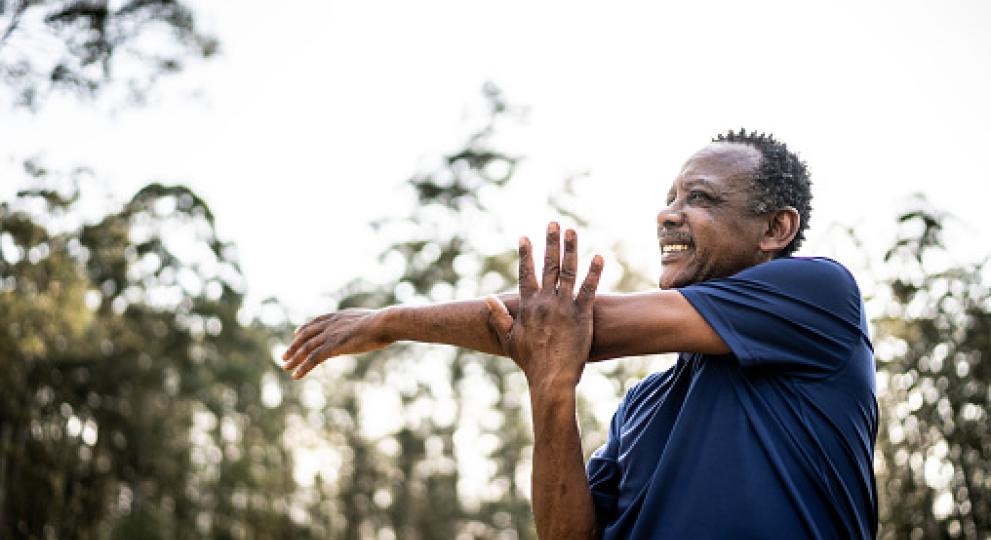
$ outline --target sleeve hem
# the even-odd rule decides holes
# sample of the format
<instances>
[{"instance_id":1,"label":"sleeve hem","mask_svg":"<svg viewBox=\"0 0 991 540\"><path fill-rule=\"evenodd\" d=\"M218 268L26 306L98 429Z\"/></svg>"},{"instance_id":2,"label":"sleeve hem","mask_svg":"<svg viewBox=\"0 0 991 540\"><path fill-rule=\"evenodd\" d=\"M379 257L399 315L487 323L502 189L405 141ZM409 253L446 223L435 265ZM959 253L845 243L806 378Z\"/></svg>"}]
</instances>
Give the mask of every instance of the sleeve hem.
<instances>
[{"instance_id":1,"label":"sleeve hem","mask_svg":"<svg viewBox=\"0 0 991 540\"><path fill-rule=\"evenodd\" d=\"M751 367L757 364L757 359L750 349L744 346L745 341L705 294L696 294L692 289L680 289L679 292L703 318L724 342L743 367Z\"/></svg>"}]
</instances>

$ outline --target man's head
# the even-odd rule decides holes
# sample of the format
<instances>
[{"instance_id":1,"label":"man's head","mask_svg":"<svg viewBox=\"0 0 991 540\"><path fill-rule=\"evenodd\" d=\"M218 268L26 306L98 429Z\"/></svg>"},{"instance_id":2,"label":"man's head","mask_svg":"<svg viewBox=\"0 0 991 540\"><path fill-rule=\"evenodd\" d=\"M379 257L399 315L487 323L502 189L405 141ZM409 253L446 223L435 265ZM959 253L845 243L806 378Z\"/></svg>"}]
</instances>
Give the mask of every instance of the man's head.
<instances>
[{"instance_id":1,"label":"man's head","mask_svg":"<svg viewBox=\"0 0 991 540\"><path fill-rule=\"evenodd\" d=\"M658 214L658 235L662 251L663 270L659 285L663 288L671 288L731 275L743 269L777 257L790 255L799 247L808 224L811 197L809 175L805 164L785 146L768 135L738 132L719 136L688 160L675 180L667 197L667 207Z\"/></svg>"}]
</instances>

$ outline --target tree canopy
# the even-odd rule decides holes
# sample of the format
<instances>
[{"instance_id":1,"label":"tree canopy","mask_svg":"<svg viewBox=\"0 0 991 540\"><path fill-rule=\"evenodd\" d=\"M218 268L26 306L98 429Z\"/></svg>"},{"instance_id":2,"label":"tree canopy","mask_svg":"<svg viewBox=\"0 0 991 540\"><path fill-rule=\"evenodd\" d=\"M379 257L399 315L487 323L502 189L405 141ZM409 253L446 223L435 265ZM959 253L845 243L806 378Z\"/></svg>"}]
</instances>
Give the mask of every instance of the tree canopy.
<instances>
[{"instance_id":1,"label":"tree canopy","mask_svg":"<svg viewBox=\"0 0 991 540\"><path fill-rule=\"evenodd\" d=\"M14 105L36 108L53 92L63 92L82 97L93 97L111 85L124 91L127 98L140 100L160 76L180 71L192 57L209 57L218 51L218 41L200 30L194 12L186 2L174 0L131 0L120 2L101 0L0 0L0 83L11 91Z\"/></svg>"},{"instance_id":2,"label":"tree canopy","mask_svg":"<svg viewBox=\"0 0 991 540\"><path fill-rule=\"evenodd\" d=\"M291 383L272 358L289 339L288 322L266 323L244 316L245 281L232 243L218 237L209 204L187 186L151 183L95 220L82 219L76 171L64 174L29 159L19 180L27 188L0 204L0 538L534 538L527 488L531 441L525 382L510 361L440 346L402 345L360 357L329 360L304 383ZM873 277L879 281L874 324L881 424L876 455L882 538L986 538L991 532L991 403L991 299L988 262L955 263L941 239L947 215L922 204L897 218L904 228ZM357 278L330 296L327 309L444 301L513 288L515 252L481 245L477 232L500 227L483 195L515 182L523 157L503 152L493 137L515 111L495 86L485 85L487 117L465 141L405 183L409 214L373 222L384 242L380 262L394 277L381 283ZM114 87L138 99L163 76L218 50L218 42L203 32L189 3L170 0L0 0L0 81L17 106L35 110L57 92L88 99ZM604 387L614 400L657 363L626 358L588 370L585 379ZM578 395L586 454L603 441L605 430L587 396ZM650 284L618 256L619 290L642 288ZM594 228L562 201L553 200L553 211Z\"/></svg>"}]
</instances>

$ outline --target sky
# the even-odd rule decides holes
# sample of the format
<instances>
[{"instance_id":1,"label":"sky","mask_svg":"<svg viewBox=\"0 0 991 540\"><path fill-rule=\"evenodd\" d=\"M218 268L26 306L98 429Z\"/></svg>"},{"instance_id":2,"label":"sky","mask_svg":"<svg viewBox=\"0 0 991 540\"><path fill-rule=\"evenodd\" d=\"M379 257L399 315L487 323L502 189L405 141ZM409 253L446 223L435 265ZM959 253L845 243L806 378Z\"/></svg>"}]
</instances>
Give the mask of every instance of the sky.
<instances>
[{"instance_id":1,"label":"sky","mask_svg":"<svg viewBox=\"0 0 991 540\"><path fill-rule=\"evenodd\" d=\"M837 225L853 227L875 254L891 241L895 216L917 191L958 218L949 233L954 257L969 261L989 254L991 228L986 216L991 172L986 155L991 136L991 5L985 1L919 2L613 2L488 2L466 1L380 2L216 0L197 4L202 25L221 40L221 55L162 82L146 107L116 108L57 99L37 113L0 112L0 199L7 200L24 185L15 167L21 158L36 156L53 168L89 165L113 199L121 203L147 182L185 183L205 198L217 217L219 236L237 244L251 304L271 296L281 299L297 322L328 309L327 294L356 276L380 275L383 243L367 225L371 220L408 212L402 182L460 144L478 122L483 82L494 81L509 101L528 109L526 120L501 132L500 147L527 158L505 194L491 203L505 226L489 238L493 252L514 247L519 234L539 237L547 221L558 218L546 203L569 175L584 174L575 203L590 219L588 230L578 230L585 255L623 241L628 256L651 276L659 272L654 218L680 165L715 134L740 127L773 133L806 159L813 174L814 211L804 255L826 253L848 263Z\"/></svg>"}]
</instances>

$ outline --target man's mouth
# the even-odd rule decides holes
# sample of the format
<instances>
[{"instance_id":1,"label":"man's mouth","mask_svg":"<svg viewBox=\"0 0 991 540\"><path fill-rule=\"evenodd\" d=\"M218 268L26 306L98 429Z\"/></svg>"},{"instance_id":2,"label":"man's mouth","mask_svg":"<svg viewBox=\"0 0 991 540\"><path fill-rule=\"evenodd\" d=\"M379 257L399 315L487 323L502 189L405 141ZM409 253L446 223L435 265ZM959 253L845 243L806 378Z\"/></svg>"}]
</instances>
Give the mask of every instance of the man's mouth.
<instances>
[{"instance_id":1,"label":"man's mouth","mask_svg":"<svg viewBox=\"0 0 991 540\"><path fill-rule=\"evenodd\" d=\"M694 246L690 239L670 239L663 241L660 246L662 258L661 259L662 264L666 264L673 263L683 258L687 257L693 252Z\"/></svg>"},{"instance_id":2,"label":"man's mouth","mask_svg":"<svg viewBox=\"0 0 991 540\"><path fill-rule=\"evenodd\" d=\"M664 255L672 253L677 253L686 251L690 249L690 245L686 243L676 243L674 244L666 244L661 246L661 250Z\"/></svg>"}]
</instances>

